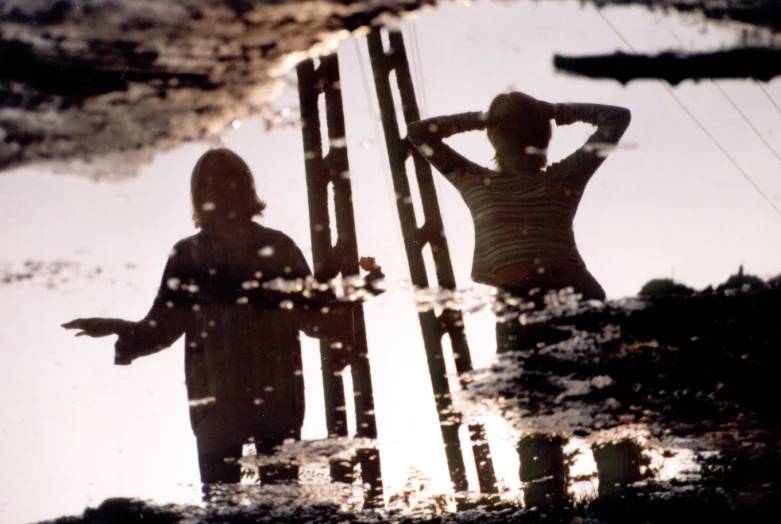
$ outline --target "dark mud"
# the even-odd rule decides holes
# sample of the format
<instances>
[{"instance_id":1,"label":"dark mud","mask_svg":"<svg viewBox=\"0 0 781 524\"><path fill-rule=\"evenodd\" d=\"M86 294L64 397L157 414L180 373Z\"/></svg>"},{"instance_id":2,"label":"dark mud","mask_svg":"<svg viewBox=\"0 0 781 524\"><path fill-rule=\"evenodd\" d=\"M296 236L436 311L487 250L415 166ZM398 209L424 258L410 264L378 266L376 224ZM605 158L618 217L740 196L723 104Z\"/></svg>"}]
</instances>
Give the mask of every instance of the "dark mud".
<instances>
[{"instance_id":1,"label":"dark mud","mask_svg":"<svg viewBox=\"0 0 781 524\"><path fill-rule=\"evenodd\" d=\"M778 409L778 374L781 369L781 279L765 282L741 272L717 288L697 292L659 280L646 286L641 297L599 305L563 304L541 313L523 315L520 320L529 324L519 335L538 348L513 351L501 356L492 369L477 374L469 389L474 398L491 402L500 397L500 409L507 415L535 429L574 432L582 435L627 424L646 424L654 435L671 435L679 437L703 437L725 433L766 432L769 428L778 429L781 413Z\"/></svg>"},{"instance_id":2,"label":"dark mud","mask_svg":"<svg viewBox=\"0 0 781 524\"><path fill-rule=\"evenodd\" d=\"M96 177L122 175L117 163L132 171L152 158L154 152L212 135L240 117L269 113L268 105L286 84L282 75L309 53L328 52L333 41L342 34L418 7L424 2L413 0L322 2L309 1L191 0L169 1L101 0L6 0L0 7L0 171L36 161L76 162L80 169Z\"/></svg>"},{"instance_id":3,"label":"dark mud","mask_svg":"<svg viewBox=\"0 0 781 524\"><path fill-rule=\"evenodd\" d=\"M767 82L781 74L781 49L757 48L744 48L725 51L684 55L676 53L667 53L651 56L617 53L610 55L580 57L554 56L554 64L557 69L573 74L593 78L611 78L625 84L632 80L641 79L662 79L674 85L686 80L721 79L753 79Z\"/></svg>"},{"instance_id":4,"label":"dark mud","mask_svg":"<svg viewBox=\"0 0 781 524\"><path fill-rule=\"evenodd\" d=\"M526 510L507 504L483 507L436 515L424 513L409 514L374 511L341 511L336 503L282 510L274 505L266 504L247 507L202 508L152 505L139 500L123 499L108 499L97 508L87 509L82 516L61 518L41 524L164 524L187 523L212 524L286 523L303 524L331 523L358 524L392 523L396 524L501 523L536 523L549 522L579 524L615 523L728 522L776 523L781 514L778 509L778 499L753 499L749 502L740 500L720 489L677 487L666 486L654 491L647 489L625 494L618 500L599 500L552 508L537 507Z\"/></svg>"},{"instance_id":5,"label":"dark mud","mask_svg":"<svg viewBox=\"0 0 781 524\"><path fill-rule=\"evenodd\" d=\"M328 53L335 38L437 1L433 0L345 0L341 1L179 0L175 2L128 0L6 0L0 3L0 156L0 171L32 163L43 163L97 177L118 177L132 174L158 152L186 142L213 136L236 119L261 114L273 123L275 116L269 105L287 84L283 75L308 54ZM732 19L775 31L781 30L781 6L773 0L598 0L597 5L642 5L685 12L696 11L713 20Z\"/></svg>"},{"instance_id":6,"label":"dark mud","mask_svg":"<svg viewBox=\"0 0 781 524\"><path fill-rule=\"evenodd\" d=\"M559 522L582 523L645 522L778 522L781 517L781 448L779 444L778 376L781 341L781 278L764 281L739 272L718 288L696 291L670 281L651 281L638 297L605 304L580 304L565 294L545 312L520 314L499 325L500 343L507 335L506 327L525 324L514 340L515 345L528 348L502 353L490 369L475 372L457 406L470 416L469 410L498 412L523 436L518 442L524 491L513 497L471 494L443 495L450 503L432 499L428 505L403 507L391 500L383 510L362 509L359 486L329 484L326 477L318 485L236 486L212 490L205 507L160 506L126 499L111 499L77 517L60 518L57 523L153 522L158 523L330 522L361 523ZM578 452L593 453L598 471L576 478L569 474L574 459L563 452L565 442L576 438L588 444ZM653 450L668 458L687 452L692 458L684 471L665 477L650 463ZM587 478L598 479L599 491L583 497L567 487ZM353 490L352 503L347 503L349 489Z\"/></svg>"},{"instance_id":7,"label":"dark mud","mask_svg":"<svg viewBox=\"0 0 781 524\"><path fill-rule=\"evenodd\" d=\"M107 272L100 266L86 268L76 261L59 259L51 261L27 260L20 265L0 264L0 285L9 285L25 283L43 286L49 289L54 289L83 278L89 280L98 279L107 277ZM131 270L136 267L131 264L126 264L125 269ZM117 283L113 277L108 276L110 283Z\"/></svg>"},{"instance_id":8,"label":"dark mud","mask_svg":"<svg viewBox=\"0 0 781 524\"><path fill-rule=\"evenodd\" d=\"M593 0L594 4L601 6L608 5L639 5L667 10L671 9L680 12L689 12L701 14L707 18L714 20L729 20L741 22L769 29L775 32L781 31L781 5L773 0Z\"/></svg>"}]
</instances>

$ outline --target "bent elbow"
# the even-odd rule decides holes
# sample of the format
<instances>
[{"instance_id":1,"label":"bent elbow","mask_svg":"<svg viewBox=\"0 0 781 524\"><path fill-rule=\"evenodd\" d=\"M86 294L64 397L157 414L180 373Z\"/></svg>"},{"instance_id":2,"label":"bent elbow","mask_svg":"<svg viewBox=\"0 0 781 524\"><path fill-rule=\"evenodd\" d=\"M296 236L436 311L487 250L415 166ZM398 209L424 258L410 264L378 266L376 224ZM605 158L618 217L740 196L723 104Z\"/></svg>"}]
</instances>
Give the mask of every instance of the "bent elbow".
<instances>
[{"instance_id":1,"label":"bent elbow","mask_svg":"<svg viewBox=\"0 0 781 524\"><path fill-rule=\"evenodd\" d=\"M407 129L407 137L413 144L418 145L422 144L425 139L425 129L420 121L416 121L408 124Z\"/></svg>"},{"instance_id":2,"label":"bent elbow","mask_svg":"<svg viewBox=\"0 0 781 524\"><path fill-rule=\"evenodd\" d=\"M623 130L627 128L631 122L631 111L627 108L620 107L616 118L618 125L622 126Z\"/></svg>"}]
</instances>

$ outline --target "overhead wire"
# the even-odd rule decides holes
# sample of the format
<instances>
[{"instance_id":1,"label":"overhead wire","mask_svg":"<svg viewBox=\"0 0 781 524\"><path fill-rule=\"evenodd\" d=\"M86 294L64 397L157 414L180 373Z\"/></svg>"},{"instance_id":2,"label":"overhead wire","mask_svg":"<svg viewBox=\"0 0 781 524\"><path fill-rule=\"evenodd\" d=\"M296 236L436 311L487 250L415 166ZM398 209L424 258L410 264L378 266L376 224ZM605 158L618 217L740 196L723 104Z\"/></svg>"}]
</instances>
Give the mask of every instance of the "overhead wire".
<instances>
[{"instance_id":1,"label":"overhead wire","mask_svg":"<svg viewBox=\"0 0 781 524\"><path fill-rule=\"evenodd\" d=\"M421 118L429 118L426 90L424 83L423 69L419 43L415 21L410 19L410 31L411 35L410 39L413 52L413 57L414 69L418 78L417 82L420 93L420 100L422 104ZM438 197L442 195L442 189L440 185L440 178L437 173L433 173L433 177L436 193ZM443 232L447 239L447 227L442 216L442 222ZM442 215L442 210L440 206L440 215Z\"/></svg>"},{"instance_id":2,"label":"overhead wire","mask_svg":"<svg viewBox=\"0 0 781 524\"><path fill-rule=\"evenodd\" d=\"M781 218L781 211L762 189L761 189L735 159L706 128L688 108L669 86L660 79L659 82L662 86L692 120L723 154L751 186L771 207ZM605 16L600 9L597 9L597 13L606 24L634 54L638 54L634 48L621 33Z\"/></svg>"},{"instance_id":3,"label":"overhead wire","mask_svg":"<svg viewBox=\"0 0 781 524\"><path fill-rule=\"evenodd\" d=\"M765 87L758 81L754 78L753 81L757 87L759 87L766 97L775 108L777 112L781 115L781 108L772 97Z\"/></svg>"},{"instance_id":4,"label":"overhead wire","mask_svg":"<svg viewBox=\"0 0 781 524\"><path fill-rule=\"evenodd\" d=\"M770 144L762 134L718 82L712 78L707 78L710 82L736 111L778 161L781 162L781 156ZM777 111L781 114L781 109L770 96L767 92L756 79L752 79L755 84L763 91L766 96L775 107ZM667 27L668 32L678 43L681 48L683 48L683 42L673 30Z\"/></svg>"},{"instance_id":5,"label":"overhead wire","mask_svg":"<svg viewBox=\"0 0 781 524\"><path fill-rule=\"evenodd\" d=\"M428 110L428 106L426 90L424 84L424 80L422 66L422 61L420 53L420 46L415 21L411 19L410 23L412 38L414 42L414 51L416 66L418 73L418 83L420 88L423 108L422 117L427 118L429 117Z\"/></svg>"},{"instance_id":6,"label":"overhead wire","mask_svg":"<svg viewBox=\"0 0 781 524\"><path fill-rule=\"evenodd\" d=\"M738 113L754 132L758 138L762 141L767 148L780 163L781 161L781 157L778 153L762 135L762 134L754 125L745 114L719 84L712 79L710 79L714 86L716 87L729 103Z\"/></svg>"},{"instance_id":7,"label":"overhead wire","mask_svg":"<svg viewBox=\"0 0 781 524\"><path fill-rule=\"evenodd\" d=\"M396 208L396 194L394 186L388 183L392 178L389 165L389 159L383 146L384 141L381 137L378 122L372 108L377 107L374 102L368 83L367 76L363 61L363 57L358 44L357 38L352 38L354 48L362 82L367 105L370 115L376 147L380 156L380 160L384 174L386 187L391 190L385 194L392 195L392 199L390 203L391 213L396 223L395 231L401 231L401 225ZM394 236L402 253L406 249L402 238L397 234Z\"/></svg>"}]
</instances>

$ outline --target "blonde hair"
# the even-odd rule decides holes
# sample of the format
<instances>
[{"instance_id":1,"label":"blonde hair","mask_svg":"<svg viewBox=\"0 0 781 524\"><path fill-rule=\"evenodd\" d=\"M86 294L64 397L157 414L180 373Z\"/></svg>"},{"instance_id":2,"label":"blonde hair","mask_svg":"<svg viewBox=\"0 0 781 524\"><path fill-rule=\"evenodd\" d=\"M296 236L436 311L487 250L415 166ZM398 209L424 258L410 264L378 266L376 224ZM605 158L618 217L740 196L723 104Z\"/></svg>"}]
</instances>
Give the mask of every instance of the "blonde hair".
<instances>
[{"instance_id":1,"label":"blonde hair","mask_svg":"<svg viewBox=\"0 0 781 524\"><path fill-rule=\"evenodd\" d=\"M487 134L491 143L496 151L495 163L501 170L503 157L514 156L522 156L534 167L544 168L547 163L546 151L552 136L552 130L550 122L551 116L546 113L542 104L536 99L519 91L496 96L492 102L488 111ZM531 153L528 148L534 148Z\"/></svg>"},{"instance_id":2,"label":"blonde hair","mask_svg":"<svg viewBox=\"0 0 781 524\"><path fill-rule=\"evenodd\" d=\"M199 159L193 169L191 179L192 214L195 227L202 228L206 226L216 217L226 217L250 220L255 216L261 216L266 204L257 197L253 176L249 167L237 154L226 148L208 150Z\"/></svg>"}]
</instances>

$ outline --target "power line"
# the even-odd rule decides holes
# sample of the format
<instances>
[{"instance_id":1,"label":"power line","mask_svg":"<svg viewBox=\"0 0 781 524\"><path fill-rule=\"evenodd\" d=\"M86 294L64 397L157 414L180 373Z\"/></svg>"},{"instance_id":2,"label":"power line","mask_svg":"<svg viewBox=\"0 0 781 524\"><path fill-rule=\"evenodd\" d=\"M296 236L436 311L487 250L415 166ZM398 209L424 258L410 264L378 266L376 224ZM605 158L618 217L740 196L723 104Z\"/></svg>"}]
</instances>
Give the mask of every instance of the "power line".
<instances>
[{"instance_id":1,"label":"power line","mask_svg":"<svg viewBox=\"0 0 781 524\"><path fill-rule=\"evenodd\" d=\"M759 82L755 79L753 79L753 81L757 87L759 87L766 97L780 114L781 114L781 108L775 101L771 96L765 87Z\"/></svg>"},{"instance_id":2,"label":"power line","mask_svg":"<svg viewBox=\"0 0 781 524\"><path fill-rule=\"evenodd\" d=\"M426 118L429 116L428 111L428 106L425 86L423 82L424 80L422 66L422 60L420 54L420 47L416 27L415 21L411 20L411 27L412 38L414 42L414 51L416 62L416 67L418 71L419 80L419 84L421 92L421 96L423 103L423 117Z\"/></svg>"},{"instance_id":3,"label":"power line","mask_svg":"<svg viewBox=\"0 0 781 524\"><path fill-rule=\"evenodd\" d=\"M781 161L781 157L762 135L760 131L755 127L745 114L735 103L718 83L711 79L711 81L715 87L719 90L726 99L739 114L743 119L751 128L757 136L780 163Z\"/></svg>"},{"instance_id":4,"label":"power line","mask_svg":"<svg viewBox=\"0 0 781 524\"><path fill-rule=\"evenodd\" d=\"M762 135L762 134L753 124L747 116L737 105L724 89L712 78L707 79L718 89L721 94L728 102L739 114L773 155L781 163L781 157L776 151ZM769 94L759 82L754 78L753 81L763 92L779 113L781 115L781 110ZM674 39L678 42L679 46L683 49L683 42L673 30L667 27L668 31Z\"/></svg>"},{"instance_id":5,"label":"power line","mask_svg":"<svg viewBox=\"0 0 781 524\"><path fill-rule=\"evenodd\" d=\"M422 117L425 118L429 117L426 90L423 80L423 69L419 43L415 21L411 19L410 28L411 37L412 43L414 68L417 72L419 89L421 93L420 97L422 101ZM437 174L433 174L433 179L436 192L440 198L443 193L440 178ZM443 231L446 237L448 228L443 219Z\"/></svg>"},{"instance_id":6,"label":"power line","mask_svg":"<svg viewBox=\"0 0 781 524\"><path fill-rule=\"evenodd\" d=\"M671 96L693 121L714 144L740 173L744 178L771 207L781 217L781 211L753 180L747 173L718 141L705 127L686 106L668 85L661 80L659 82ZM634 54L638 54L631 44L626 40L620 32L604 15L599 8L597 12L602 19L621 40Z\"/></svg>"},{"instance_id":7,"label":"power line","mask_svg":"<svg viewBox=\"0 0 781 524\"><path fill-rule=\"evenodd\" d=\"M391 189L385 193L394 196L390 203L391 209L391 214L394 218L397 226L396 231L401 231L401 226L398 215L395 211L395 189L387 184L392 178L389 166L389 160L386 152L381 142L379 127L377 120L372 110L374 106L373 102L374 100L368 85L367 77L363 62L363 57L356 37L353 42L362 82L367 105L372 123L373 132L375 140L375 145L378 149L386 183L386 189ZM397 235L394 236L399 246L404 251L404 245L403 240Z\"/></svg>"}]
</instances>

